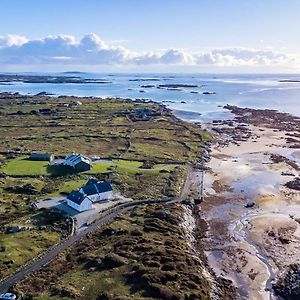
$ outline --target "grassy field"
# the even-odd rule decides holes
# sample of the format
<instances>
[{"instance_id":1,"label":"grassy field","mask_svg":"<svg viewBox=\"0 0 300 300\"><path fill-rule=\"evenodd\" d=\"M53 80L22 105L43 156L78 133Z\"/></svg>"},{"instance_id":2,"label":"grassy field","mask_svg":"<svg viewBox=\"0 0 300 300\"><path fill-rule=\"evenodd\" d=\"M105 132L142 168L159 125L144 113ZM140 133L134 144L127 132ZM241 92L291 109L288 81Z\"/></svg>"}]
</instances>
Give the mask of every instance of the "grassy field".
<instances>
[{"instance_id":1,"label":"grassy field","mask_svg":"<svg viewBox=\"0 0 300 300\"><path fill-rule=\"evenodd\" d=\"M92 175L101 173L105 173L110 172L110 168L114 165L112 163L96 162L94 162L91 170L85 172L86 174L90 174Z\"/></svg>"},{"instance_id":2,"label":"grassy field","mask_svg":"<svg viewBox=\"0 0 300 300\"><path fill-rule=\"evenodd\" d=\"M75 178L75 179L68 181L66 181L62 183L58 186L56 191L45 195L44 194L42 198L47 198L54 197L67 194L79 189L86 183L88 179L79 179Z\"/></svg>"},{"instance_id":3,"label":"grassy field","mask_svg":"<svg viewBox=\"0 0 300 300\"><path fill-rule=\"evenodd\" d=\"M111 172L113 170L123 174L135 174L139 172L143 173L146 172L152 173L156 173L162 170L170 171L174 170L175 165L167 164L156 164L151 167L153 168L142 168L144 162L128 160L115 159L110 162L94 162L91 170L83 172L83 174L93 175ZM25 176L46 175L50 175L63 173L64 172L59 172L58 167L56 171L49 171L48 162L42 161L32 161L28 159L28 156L23 156L10 160L1 166L0 171L10 176ZM66 172L66 176L69 173L71 172ZM74 175L74 172L70 173Z\"/></svg>"},{"instance_id":4,"label":"grassy field","mask_svg":"<svg viewBox=\"0 0 300 300\"><path fill-rule=\"evenodd\" d=\"M125 166L139 168L143 166L143 162L137 161L124 160L118 159L119 160L113 159L115 160L112 160L114 164L117 164L119 166Z\"/></svg>"},{"instance_id":5,"label":"grassy field","mask_svg":"<svg viewBox=\"0 0 300 300\"><path fill-rule=\"evenodd\" d=\"M131 122L126 116L129 112L146 107L156 110L160 110L157 104L134 103L130 101L122 101L115 99L104 99L100 101L96 99L81 99L83 106L59 107L58 104L72 102L72 98L41 98L46 104L34 105L17 105L18 100L10 99L4 104L0 105L0 111L1 115L0 124L3 133L0 140L0 153L13 151L26 152L36 151L51 152L57 155L64 155L73 151L88 155L94 155L117 159L140 160L135 157L163 164L165 159L184 162L194 157L194 150L190 153L184 142L194 142L198 143L196 151L200 151L202 141L212 138L207 133L194 125L181 122L174 122L172 117L168 115L144 122ZM33 114L32 111L37 111L42 108L49 108L53 111L52 115Z\"/></svg>"},{"instance_id":6,"label":"grassy field","mask_svg":"<svg viewBox=\"0 0 300 300\"><path fill-rule=\"evenodd\" d=\"M20 175L22 176L26 175L28 176L35 175L45 175L49 174L47 170L48 165L48 161L32 161L28 159L28 156L22 156L11 160L7 162L2 166L0 170L4 173L11 176L16 176Z\"/></svg>"},{"instance_id":7,"label":"grassy field","mask_svg":"<svg viewBox=\"0 0 300 300\"><path fill-rule=\"evenodd\" d=\"M157 104L115 99L99 99L81 98L82 106L61 107L62 103L72 103L75 98L68 97L58 98L38 97L32 98L28 97L28 101L38 100L43 104L33 104L19 105L20 99L0 99L0 125L2 133L0 137L0 236L8 249L14 248L11 254L15 263L6 265L5 272L9 273L20 263L26 261L32 248L33 255L50 245L57 237L57 233L49 229L48 236L37 246L34 231L19 233L20 237L14 246L10 240L16 235L4 235L5 228L12 222L17 225L23 224L24 220L31 215L30 204L44 198L70 192L79 188L92 176L101 180L108 179L112 183L114 190L134 199L166 199L175 197L180 191L186 175L185 163L192 162L201 155L203 143L211 138L209 134L195 125L176 120L168 111ZM48 167L48 162L32 161L26 159L32 151L52 153L57 157L63 157L70 152L76 152L89 156L99 156L104 162L94 162L92 170L80 173L71 173L67 170L60 170ZM158 112L158 116L149 121L132 122L129 116L137 110L146 107ZM48 108L52 111L51 115L43 115L38 112L43 108ZM43 233L37 231L36 235L43 237ZM30 189L23 188L30 185Z\"/></svg>"},{"instance_id":8,"label":"grassy field","mask_svg":"<svg viewBox=\"0 0 300 300\"><path fill-rule=\"evenodd\" d=\"M23 264L28 260L32 258L37 255L41 251L57 242L59 238L59 234L55 232L38 231L34 229L34 230L18 232L19 233L10 234L0 233L0 278L15 270L15 269Z\"/></svg>"}]
</instances>

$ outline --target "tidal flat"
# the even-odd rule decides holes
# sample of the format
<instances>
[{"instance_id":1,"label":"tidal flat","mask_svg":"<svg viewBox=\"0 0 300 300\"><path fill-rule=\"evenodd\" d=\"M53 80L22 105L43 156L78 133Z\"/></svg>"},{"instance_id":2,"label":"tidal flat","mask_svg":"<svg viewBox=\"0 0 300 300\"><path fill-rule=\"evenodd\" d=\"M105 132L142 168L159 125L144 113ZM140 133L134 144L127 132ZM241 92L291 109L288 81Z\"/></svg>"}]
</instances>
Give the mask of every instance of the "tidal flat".
<instances>
[{"instance_id":1,"label":"tidal flat","mask_svg":"<svg viewBox=\"0 0 300 300\"><path fill-rule=\"evenodd\" d=\"M280 296L286 299L294 299L298 294L299 279L295 275L293 280L287 280L289 272L299 269L299 245L300 195L297 183L299 175L299 136L300 122L299 118L272 110L264 110L246 109L228 106L227 108L235 115L235 119L228 121L216 121L206 125L208 129L215 132L218 141L212 148L212 158L208 165L208 170L206 174L205 200L201 205L201 210L209 228L206 240L206 247L209 263L218 274L232 280L238 288L238 294L241 299L276 299Z\"/></svg>"}]
</instances>

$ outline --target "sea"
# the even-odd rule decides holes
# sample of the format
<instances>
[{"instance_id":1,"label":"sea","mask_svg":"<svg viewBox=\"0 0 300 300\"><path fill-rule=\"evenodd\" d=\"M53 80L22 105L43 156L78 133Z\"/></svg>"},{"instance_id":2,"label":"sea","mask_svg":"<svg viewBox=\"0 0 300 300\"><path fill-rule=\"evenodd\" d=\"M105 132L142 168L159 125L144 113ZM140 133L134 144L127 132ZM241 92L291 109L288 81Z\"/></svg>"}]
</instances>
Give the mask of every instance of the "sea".
<instances>
[{"instance_id":1,"label":"sea","mask_svg":"<svg viewBox=\"0 0 300 300\"><path fill-rule=\"evenodd\" d=\"M205 121L215 119L227 119L231 117L229 112L222 107L227 104L251 108L274 109L292 114L300 117L300 74L177 74L156 73L138 74L127 74L121 73L115 74L72 72L65 72L61 73L19 73L24 75L75 76L87 79L100 79L108 83L78 83L74 84L64 83L57 84L49 83L28 83L18 82L0 83L0 92L17 92L32 95L45 91L55 97L61 95L106 97L117 97L135 99L147 99L162 103L174 111L177 116L185 120L194 121ZM196 87L185 86L174 88L177 84L184 85L192 85ZM166 85L161 89L159 85Z\"/></svg>"}]
</instances>

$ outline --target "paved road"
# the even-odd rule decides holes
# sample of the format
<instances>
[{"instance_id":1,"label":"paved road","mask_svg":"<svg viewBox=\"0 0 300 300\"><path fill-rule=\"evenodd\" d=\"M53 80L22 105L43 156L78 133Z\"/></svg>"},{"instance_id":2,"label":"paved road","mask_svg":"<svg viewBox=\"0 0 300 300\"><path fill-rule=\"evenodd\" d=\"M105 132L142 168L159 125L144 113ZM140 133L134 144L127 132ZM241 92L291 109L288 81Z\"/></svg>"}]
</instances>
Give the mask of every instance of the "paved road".
<instances>
[{"instance_id":1,"label":"paved road","mask_svg":"<svg viewBox=\"0 0 300 300\"><path fill-rule=\"evenodd\" d=\"M86 230L82 231L66 240L61 244L52 248L43 256L32 264L0 283L0 293L5 293L8 289L19 281L25 278L29 274L38 270L51 261L58 255L79 241L87 235L115 218L120 214L125 212L131 210L137 206L145 204L158 203L163 204L174 203L179 202L183 200L187 197L190 190L191 181L192 175L192 167L188 166L187 178L181 192L179 196L173 200L167 201L155 200L151 200L135 201L134 203L130 203L122 204L115 208L109 213L94 223L89 226Z\"/></svg>"}]
</instances>

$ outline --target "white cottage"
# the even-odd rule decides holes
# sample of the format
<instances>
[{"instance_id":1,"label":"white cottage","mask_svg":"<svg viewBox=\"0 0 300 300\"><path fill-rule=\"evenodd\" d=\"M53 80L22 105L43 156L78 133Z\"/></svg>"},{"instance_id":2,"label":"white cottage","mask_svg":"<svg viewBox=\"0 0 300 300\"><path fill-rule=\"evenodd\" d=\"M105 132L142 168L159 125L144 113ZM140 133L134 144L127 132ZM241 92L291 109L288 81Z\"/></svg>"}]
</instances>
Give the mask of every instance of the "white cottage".
<instances>
[{"instance_id":1,"label":"white cottage","mask_svg":"<svg viewBox=\"0 0 300 300\"><path fill-rule=\"evenodd\" d=\"M91 209L92 207L92 201L83 194L77 191L73 191L75 192L70 193L67 198L67 204L74 209L80 212Z\"/></svg>"},{"instance_id":2,"label":"white cottage","mask_svg":"<svg viewBox=\"0 0 300 300\"><path fill-rule=\"evenodd\" d=\"M80 190L79 192L83 193L87 197L93 202L110 199L112 195L112 188L109 182L105 181L97 181L96 179L92 178L88 180L88 181Z\"/></svg>"},{"instance_id":3,"label":"white cottage","mask_svg":"<svg viewBox=\"0 0 300 300\"><path fill-rule=\"evenodd\" d=\"M79 191L72 192L67 199L67 204L71 207L80 212L87 210L92 208L92 204L96 202L106 200L112 197L112 188L109 182L103 181L98 181L92 177Z\"/></svg>"}]
</instances>

